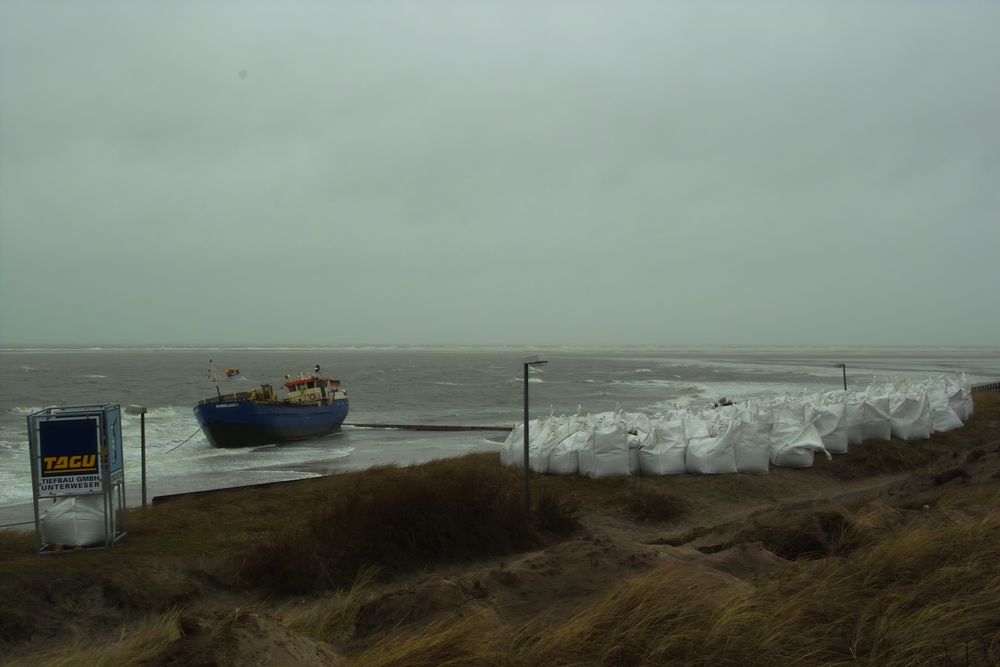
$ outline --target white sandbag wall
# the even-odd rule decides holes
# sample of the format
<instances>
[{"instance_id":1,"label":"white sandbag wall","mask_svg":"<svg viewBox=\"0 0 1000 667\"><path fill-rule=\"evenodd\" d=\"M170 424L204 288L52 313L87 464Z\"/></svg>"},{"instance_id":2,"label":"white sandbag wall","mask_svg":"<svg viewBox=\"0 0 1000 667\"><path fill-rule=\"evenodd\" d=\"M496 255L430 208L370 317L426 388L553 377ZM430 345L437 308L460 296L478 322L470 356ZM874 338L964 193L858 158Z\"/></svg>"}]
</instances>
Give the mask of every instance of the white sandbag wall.
<instances>
[{"instance_id":1,"label":"white sandbag wall","mask_svg":"<svg viewBox=\"0 0 1000 667\"><path fill-rule=\"evenodd\" d=\"M703 409L680 408L652 416L619 410L593 415L552 416L529 422L529 467L535 472L562 475L578 474L597 478L632 475L767 473L770 467L811 467L817 453L832 459L832 454L842 454L864 441L898 439L916 441L930 437L931 433L960 427L974 411L970 384L963 373L958 379L942 376L919 382L898 381L871 384L865 392L830 391L820 394L749 400L743 403ZM523 466L524 426L517 422L499 451L504 466Z\"/></svg>"}]
</instances>

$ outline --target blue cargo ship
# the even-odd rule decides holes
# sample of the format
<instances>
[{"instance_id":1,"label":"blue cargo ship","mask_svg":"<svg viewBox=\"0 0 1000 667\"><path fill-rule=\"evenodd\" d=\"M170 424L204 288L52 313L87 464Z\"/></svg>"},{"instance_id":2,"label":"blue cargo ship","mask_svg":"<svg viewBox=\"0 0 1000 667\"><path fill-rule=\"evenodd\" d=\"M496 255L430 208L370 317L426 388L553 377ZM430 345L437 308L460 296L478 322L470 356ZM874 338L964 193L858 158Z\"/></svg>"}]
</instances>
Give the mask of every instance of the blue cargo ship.
<instances>
[{"instance_id":1,"label":"blue cargo ship","mask_svg":"<svg viewBox=\"0 0 1000 667\"><path fill-rule=\"evenodd\" d=\"M247 392L223 394L217 390L218 396L200 401L194 408L195 417L212 446L226 448L254 446L302 440L324 436L339 429L348 414L349 401L340 381L318 376L318 371L309 376L304 375L284 383L284 395L280 397L269 383Z\"/></svg>"}]
</instances>

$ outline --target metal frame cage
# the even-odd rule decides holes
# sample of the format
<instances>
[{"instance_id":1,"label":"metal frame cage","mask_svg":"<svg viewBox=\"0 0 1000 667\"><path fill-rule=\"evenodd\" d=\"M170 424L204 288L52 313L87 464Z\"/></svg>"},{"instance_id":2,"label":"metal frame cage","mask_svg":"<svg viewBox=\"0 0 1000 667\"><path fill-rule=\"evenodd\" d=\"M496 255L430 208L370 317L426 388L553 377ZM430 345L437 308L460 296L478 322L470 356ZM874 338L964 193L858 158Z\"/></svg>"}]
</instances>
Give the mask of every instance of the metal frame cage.
<instances>
[{"instance_id":1,"label":"metal frame cage","mask_svg":"<svg viewBox=\"0 0 1000 667\"><path fill-rule=\"evenodd\" d=\"M27 417L31 462L33 506L38 554L57 553L82 549L107 549L126 538L126 501L121 426L121 410L119 404L46 408ZM45 507L41 505L50 499L52 503Z\"/></svg>"}]
</instances>

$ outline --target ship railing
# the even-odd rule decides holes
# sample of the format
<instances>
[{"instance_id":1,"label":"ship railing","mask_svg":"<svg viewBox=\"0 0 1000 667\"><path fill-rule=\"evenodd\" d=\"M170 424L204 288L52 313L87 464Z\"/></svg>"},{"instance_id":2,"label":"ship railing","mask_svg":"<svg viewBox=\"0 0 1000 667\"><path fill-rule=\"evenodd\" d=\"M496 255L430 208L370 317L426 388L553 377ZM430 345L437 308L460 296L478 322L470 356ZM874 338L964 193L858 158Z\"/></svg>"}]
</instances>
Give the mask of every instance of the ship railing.
<instances>
[{"instance_id":1,"label":"ship railing","mask_svg":"<svg viewBox=\"0 0 1000 667\"><path fill-rule=\"evenodd\" d=\"M251 392L234 392L236 393L224 394L220 394L219 396L207 398L199 401L199 405L226 402L234 402L251 398Z\"/></svg>"}]
</instances>

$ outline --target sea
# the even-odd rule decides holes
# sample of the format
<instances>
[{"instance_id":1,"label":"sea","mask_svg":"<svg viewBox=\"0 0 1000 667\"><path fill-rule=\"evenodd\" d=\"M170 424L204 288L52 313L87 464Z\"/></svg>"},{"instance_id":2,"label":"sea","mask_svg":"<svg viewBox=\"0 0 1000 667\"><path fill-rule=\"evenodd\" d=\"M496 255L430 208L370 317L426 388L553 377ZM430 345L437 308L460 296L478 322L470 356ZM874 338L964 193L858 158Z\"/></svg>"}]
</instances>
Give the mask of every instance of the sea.
<instances>
[{"instance_id":1,"label":"sea","mask_svg":"<svg viewBox=\"0 0 1000 667\"><path fill-rule=\"evenodd\" d=\"M836 364L846 364L848 388L862 390L874 380L915 379L965 372L973 383L1000 380L1000 348L465 348L376 347L372 348L174 348L0 349L0 510L30 507L32 494L26 417L46 407L113 404L145 406L147 497L311 477L384 465L404 466L475 452L496 452L507 435L503 430L444 432L362 427L354 424L387 424L491 426L508 429L523 418L525 391L522 358L537 354L548 363L532 370L527 388L531 418L568 413L598 413L618 408L653 413L673 407L709 404L723 395L736 402L753 396L797 394L842 388L843 370ZM331 436L302 442L232 450L212 448L200 430L191 409L200 400L221 391L245 391L266 382L279 386L286 376L311 371L318 363L323 375L342 380L351 400L346 426ZM127 503L141 503L140 417L124 414L123 425ZM240 369L239 379L225 380L222 369Z\"/></svg>"}]
</instances>

